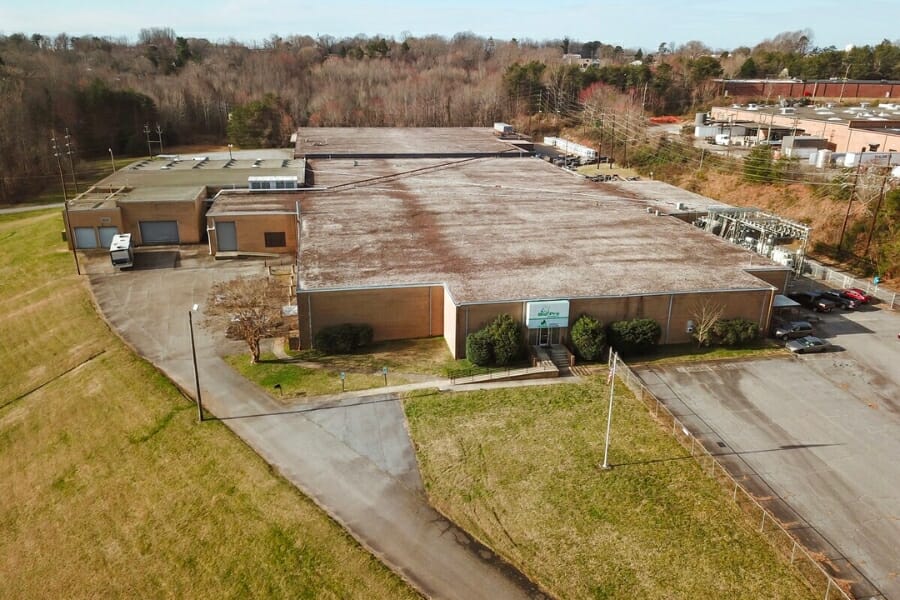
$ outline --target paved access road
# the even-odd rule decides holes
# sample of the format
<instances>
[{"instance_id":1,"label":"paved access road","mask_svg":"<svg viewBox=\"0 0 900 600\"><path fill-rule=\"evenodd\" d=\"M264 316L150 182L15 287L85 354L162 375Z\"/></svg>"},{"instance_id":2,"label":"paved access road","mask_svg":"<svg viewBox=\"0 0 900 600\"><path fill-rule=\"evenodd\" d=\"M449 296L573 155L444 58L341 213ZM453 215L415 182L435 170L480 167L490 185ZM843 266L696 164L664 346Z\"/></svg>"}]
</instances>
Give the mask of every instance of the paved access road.
<instances>
[{"instance_id":1,"label":"paved access road","mask_svg":"<svg viewBox=\"0 0 900 600\"><path fill-rule=\"evenodd\" d=\"M825 316L816 332L841 348L836 352L741 362L639 369L639 373L653 392L683 418L694 435L710 450L727 455L722 457L732 470L759 476L761 493L771 492L787 504L787 520L795 520L795 534L832 559L837 572L857 581L853 590L862 598L881 591L887 598L900 598L900 339L900 316L887 310L865 308L856 312L836 312Z\"/></svg>"},{"instance_id":2,"label":"paved access road","mask_svg":"<svg viewBox=\"0 0 900 600\"><path fill-rule=\"evenodd\" d=\"M202 394L205 405L289 480L321 506L369 550L428 597L469 599L542 598L543 594L523 576L430 507L421 489L421 481L405 426L403 410L395 396L378 396L328 409L290 412L229 368L218 355L223 352L240 351L241 346L212 335L202 328L195 327ZM106 319L140 353L186 390L194 390L187 312L193 303L204 304L213 281L243 274L262 274L262 262L213 263L197 257L182 261L179 267L116 273L98 267L91 276L92 289Z\"/></svg>"}]
</instances>

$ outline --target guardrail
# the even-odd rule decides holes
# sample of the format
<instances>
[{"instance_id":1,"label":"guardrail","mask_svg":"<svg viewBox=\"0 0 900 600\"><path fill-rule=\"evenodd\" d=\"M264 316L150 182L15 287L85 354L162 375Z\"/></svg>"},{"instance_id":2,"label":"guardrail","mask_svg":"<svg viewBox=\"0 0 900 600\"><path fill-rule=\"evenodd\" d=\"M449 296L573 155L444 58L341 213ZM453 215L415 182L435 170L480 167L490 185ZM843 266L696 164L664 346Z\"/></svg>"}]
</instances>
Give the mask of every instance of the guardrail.
<instances>
[{"instance_id":1,"label":"guardrail","mask_svg":"<svg viewBox=\"0 0 900 600\"><path fill-rule=\"evenodd\" d=\"M646 406L656 420L668 428L673 437L686 449L690 450L692 456L708 476L718 481L731 495L733 501L750 517L759 523L758 531L800 571L814 589L823 593L824 600L854 600L845 585L841 585L779 521L773 513L759 502L697 439L680 419L673 414L644 384L638 375L621 359L617 358L616 374L642 403ZM866 598L884 598L880 594Z\"/></svg>"},{"instance_id":2,"label":"guardrail","mask_svg":"<svg viewBox=\"0 0 900 600\"><path fill-rule=\"evenodd\" d=\"M481 382L540 373L558 371L557 367L551 362L547 361L542 361L535 366L529 367L476 368L452 370L448 374L451 384Z\"/></svg>"}]
</instances>

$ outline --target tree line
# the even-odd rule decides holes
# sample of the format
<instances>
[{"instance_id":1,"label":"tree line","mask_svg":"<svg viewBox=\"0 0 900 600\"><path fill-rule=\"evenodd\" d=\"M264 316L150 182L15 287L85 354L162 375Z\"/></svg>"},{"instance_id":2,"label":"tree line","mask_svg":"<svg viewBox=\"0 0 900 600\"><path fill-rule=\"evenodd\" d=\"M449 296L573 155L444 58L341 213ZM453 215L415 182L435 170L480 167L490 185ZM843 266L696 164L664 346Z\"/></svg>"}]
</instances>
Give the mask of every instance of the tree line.
<instances>
[{"instance_id":1,"label":"tree line","mask_svg":"<svg viewBox=\"0 0 900 600\"><path fill-rule=\"evenodd\" d=\"M274 36L256 45L181 37L168 28L143 29L135 42L110 37L27 34L0 35L0 202L11 202L58 183L50 136L70 129L76 160L118 155L138 156L147 149L146 125L155 133L159 124L165 146L184 144L222 144L229 141L243 147L285 145L290 132L299 126L484 126L537 114L542 119L566 118L583 109L590 99L609 90L628 98L648 113L682 113L714 96L713 78L753 70L758 73L820 62L823 76L879 77L897 71L899 47L889 42L844 51L811 48L804 32L785 33L754 48L717 53L699 42L661 44L654 54L593 41L553 40L496 40L462 32L450 38L432 36L393 38L359 36L339 39L328 36ZM597 60L586 70L561 60L569 52Z\"/></svg>"}]
</instances>

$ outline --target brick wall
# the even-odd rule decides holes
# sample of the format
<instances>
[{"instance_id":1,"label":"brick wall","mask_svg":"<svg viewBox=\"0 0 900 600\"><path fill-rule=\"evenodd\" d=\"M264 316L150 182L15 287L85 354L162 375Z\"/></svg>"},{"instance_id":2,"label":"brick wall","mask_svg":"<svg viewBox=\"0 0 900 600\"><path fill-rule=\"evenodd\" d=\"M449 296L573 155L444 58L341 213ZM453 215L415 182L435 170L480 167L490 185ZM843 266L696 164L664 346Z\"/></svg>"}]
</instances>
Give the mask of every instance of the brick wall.
<instances>
[{"instance_id":1,"label":"brick wall","mask_svg":"<svg viewBox=\"0 0 900 600\"><path fill-rule=\"evenodd\" d=\"M372 326L375 341L406 339L443 335L444 291L442 286L425 286L421 287L385 288L328 292L298 292L298 313L301 347L310 348L316 333L325 327L345 323L366 323Z\"/></svg>"}]
</instances>

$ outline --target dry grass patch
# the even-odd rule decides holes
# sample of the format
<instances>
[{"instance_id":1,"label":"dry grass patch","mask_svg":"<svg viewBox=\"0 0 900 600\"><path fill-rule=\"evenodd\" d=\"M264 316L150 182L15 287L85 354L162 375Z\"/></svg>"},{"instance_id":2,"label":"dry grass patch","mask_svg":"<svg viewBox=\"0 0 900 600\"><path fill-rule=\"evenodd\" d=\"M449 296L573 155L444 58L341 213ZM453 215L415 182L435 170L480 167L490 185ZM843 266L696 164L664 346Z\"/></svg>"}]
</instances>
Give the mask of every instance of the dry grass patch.
<instances>
[{"instance_id":1,"label":"dry grass patch","mask_svg":"<svg viewBox=\"0 0 900 600\"><path fill-rule=\"evenodd\" d=\"M196 423L193 405L148 364L131 354L92 311L83 280L72 275L72 257L60 251L58 210L43 216L0 220L0 340L0 482L0 596L12 598L167 597L412 598L416 595L263 461L220 422Z\"/></svg>"},{"instance_id":2,"label":"dry grass patch","mask_svg":"<svg viewBox=\"0 0 900 600\"><path fill-rule=\"evenodd\" d=\"M584 385L558 385L407 398L407 414L430 498L445 513L546 586L555 596L567 598L811 598L799 575L751 528L738 508L667 433L662 431L624 387L617 390L610 461L615 468L601 472L608 390L600 379Z\"/></svg>"}]
</instances>

